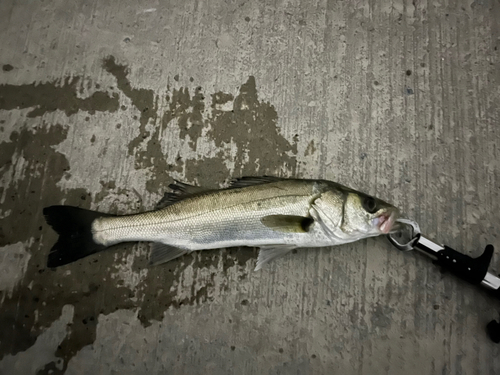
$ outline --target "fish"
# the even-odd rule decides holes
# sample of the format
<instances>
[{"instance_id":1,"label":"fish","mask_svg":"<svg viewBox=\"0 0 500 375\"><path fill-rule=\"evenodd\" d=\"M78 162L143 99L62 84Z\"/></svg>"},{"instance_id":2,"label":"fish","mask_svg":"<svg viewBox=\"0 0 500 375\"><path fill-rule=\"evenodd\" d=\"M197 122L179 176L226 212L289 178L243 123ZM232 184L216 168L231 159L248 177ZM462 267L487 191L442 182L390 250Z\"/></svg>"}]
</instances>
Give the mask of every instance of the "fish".
<instances>
[{"instance_id":1,"label":"fish","mask_svg":"<svg viewBox=\"0 0 500 375\"><path fill-rule=\"evenodd\" d=\"M170 191L165 194L155 209L147 212L118 216L71 206L57 205L44 208L43 213L47 222L60 236L48 254L47 267L53 268L65 265L99 252L119 243L142 241L152 242L150 265L159 265L194 251L244 246L260 248L255 270L297 248L325 247L354 242L362 239L391 233L395 230L400 213L396 207L380 199L328 180L298 179L265 176L261 177L244 177L233 180L226 189L206 189L177 181L169 185Z\"/></svg>"}]
</instances>

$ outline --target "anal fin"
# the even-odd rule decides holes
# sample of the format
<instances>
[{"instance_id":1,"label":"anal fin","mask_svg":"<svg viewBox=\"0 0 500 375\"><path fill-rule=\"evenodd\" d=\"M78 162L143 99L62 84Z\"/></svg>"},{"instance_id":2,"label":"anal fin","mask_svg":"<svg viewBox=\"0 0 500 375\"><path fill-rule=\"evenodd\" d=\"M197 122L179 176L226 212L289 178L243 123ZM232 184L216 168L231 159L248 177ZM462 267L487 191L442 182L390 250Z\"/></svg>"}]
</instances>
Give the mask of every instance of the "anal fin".
<instances>
[{"instance_id":1,"label":"anal fin","mask_svg":"<svg viewBox=\"0 0 500 375\"><path fill-rule=\"evenodd\" d=\"M150 259L150 265L157 265L168 262L183 255L188 254L189 250L182 249L171 246L166 244L160 243L153 243L152 248Z\"/></svg>"},{"instance_id":2,"label":"anal fin","mask_svg":"<svg viewBox=\"0 0 500 375\"><path fill-rule=\"evenodd\" d=\"M275 245L273 246L264 246L260 247L257 263L255 269L255 271L259 270L267 263L273 260L281 257L285 255L297 247L294 245Z\"/></svg>"}]
</instances>

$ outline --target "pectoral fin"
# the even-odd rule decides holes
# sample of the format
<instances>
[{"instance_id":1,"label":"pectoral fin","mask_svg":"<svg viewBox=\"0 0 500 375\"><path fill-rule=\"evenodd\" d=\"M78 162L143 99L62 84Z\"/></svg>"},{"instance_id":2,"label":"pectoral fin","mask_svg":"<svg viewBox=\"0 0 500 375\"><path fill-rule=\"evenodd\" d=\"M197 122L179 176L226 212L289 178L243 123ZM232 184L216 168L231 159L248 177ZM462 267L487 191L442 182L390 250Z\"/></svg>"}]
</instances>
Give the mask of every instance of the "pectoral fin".
<instances>
[{"instance_id":1,"label":"pectoral fin","mask_svg":"<svg viewBox=\"0 0 500 375\"><path fill-rule=\"evenodd\" d=\"M285 255L296 247L293 245L277 245L273 246L265 246L261 247L259 253L257 263L254 271L261 269L264 265L272 260L279 258Z\"/></svg>"},{"instance_id":2,"label":"pectoral fin","mask_svg":"<svg viewBox=\"0 0 500 375\"><path fill-rule=\"evenodd\" d=\"M181 249L174 247L161 243L153 243L151 255L150 260L150 265L158 265L170 261L183 255L188 253L190 250Z\"/></svg>"},{"instance_id":3,"label":"pectoral fin","mask_svg":"<svg viewBox=\"0 0 500 375\"><path fill-rule=\"evenodd\" d=\"M261 219L262 224L269 228L279 232L290 233L307 233L314 221L312 218L308 217L288 215L270 215L262 218Z\"/></svg>"}]
</instances>

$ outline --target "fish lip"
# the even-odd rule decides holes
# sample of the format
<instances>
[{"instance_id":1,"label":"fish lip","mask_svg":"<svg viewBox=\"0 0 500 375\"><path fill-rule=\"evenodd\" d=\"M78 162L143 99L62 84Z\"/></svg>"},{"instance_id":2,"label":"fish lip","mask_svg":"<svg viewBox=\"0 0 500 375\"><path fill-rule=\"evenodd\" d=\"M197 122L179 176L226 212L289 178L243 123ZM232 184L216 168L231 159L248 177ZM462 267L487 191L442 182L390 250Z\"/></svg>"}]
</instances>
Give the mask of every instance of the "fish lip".
<instances>
[{"instance_id":1,"label":"fish lip","mask_svg":"<svg viewBox=\"0 0 500 375\"><path fill-rule=\"evenodd\" d=\"M397 215L395 211L391 211L393 212L387 212L382 214L376 218L377 222L376 225L378 226L378 230L382 233L384 234L388 234L394 229L396 221L396 217Z\"/></svg>"}]
</instances>

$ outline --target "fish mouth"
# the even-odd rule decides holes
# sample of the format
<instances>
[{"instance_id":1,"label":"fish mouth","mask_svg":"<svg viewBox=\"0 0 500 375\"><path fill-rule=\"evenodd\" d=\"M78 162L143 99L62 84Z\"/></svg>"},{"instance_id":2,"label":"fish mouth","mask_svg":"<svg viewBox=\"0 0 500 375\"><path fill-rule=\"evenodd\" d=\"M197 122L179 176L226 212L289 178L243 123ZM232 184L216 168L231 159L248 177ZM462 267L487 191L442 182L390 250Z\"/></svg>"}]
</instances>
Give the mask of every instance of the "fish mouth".
<instances>
[{"instance_id":1,"label":"fish mouth","mask_svg":"<svg viewBox=\"0 0 500 375\"><path fill-rule=\"evenodd\" d=\"M384 234L387 234L391 232L396 226L396 216L397 216L395 212L388 212L382 214L376 218L374 220L374 225L378 226L379 231Z\"/></svg>"}]
</instances>

